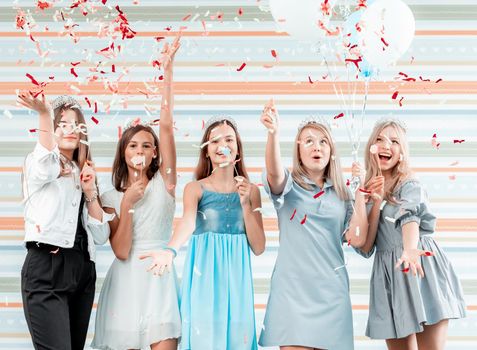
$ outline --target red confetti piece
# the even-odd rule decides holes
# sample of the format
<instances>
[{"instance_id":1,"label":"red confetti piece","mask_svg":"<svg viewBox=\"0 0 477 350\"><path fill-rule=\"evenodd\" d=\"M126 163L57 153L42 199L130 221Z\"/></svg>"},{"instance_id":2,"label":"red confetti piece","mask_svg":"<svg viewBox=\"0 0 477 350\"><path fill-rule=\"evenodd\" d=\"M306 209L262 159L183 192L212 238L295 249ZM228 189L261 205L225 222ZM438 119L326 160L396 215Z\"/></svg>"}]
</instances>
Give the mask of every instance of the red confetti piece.
<instances>
[{"instance_id":1,"label":"red confetti piece","mask_svg":"<svg viewBox=\"0 0 477 350\"><path fill-rule=\"evenodd\" d=\"M29 132L32 133L36 132L38 129L29 129Z\"/></svg>"},{"instance_id":2,"label":"red confetti piece","mask_svg":"<svg viewBox=\"0 0 477 350\"><path fill-rule=\"evenodd\" d=\"M91 108L91 103L89 99L87 98L89 97L85 97L85 100L90 108Z\"/></svg>"},{"instance_id":3,"label":"red confetti piece","mask_svg":"<svg viewBox=\"0 0 477 350\"><path fill-rule=\"evenodd\" d=\"M290 221L293 220L293 219L295 216L297 210L295 208L291 217L290 216Z\"/></svg>"},{"instance_id":4,"label":"red confetti piece","mask_svg":"<svg viewBox=\"0 0 477 350\"><path fill-rule=\"evenodd\" d=\"M415 82L416 80L416 79L412 77L408 77L408 78L401 79L404 81L410 81Z\"/></svg>"},{"instance_id":5,"label":"red confetti piece","mask_svg":"<svg viewBox=\"0 0 477 350\"><path fill-rule=\"evenodd\" d=\"M164 77L165 76L161 75L157 78L162 81L164 78Z\"/></svg>"},{"instance_id":6,"label":"red confetti piece","mask_svg":"<svg viewBox=\"0 0 477 350\"><path fill-rule=\"evenodd\" d=\"M404 77L408 77L408 75L402 72L400 72L397 74L404 76Z\"/></svg>"},{"instance_id":7,"label":"red confetti piece","mask_svg":"<svg viewBox=\"0 0 477 350\"><path fill-rule=\"evenodd\" d=\"M430 79L423 79L422 76L419 76L419 79L422 81L426 82L430 82Z\"/></svg>"},{"instance_id":8,"label":"red confetti piece","mask_svg":"<svg viewBox=\"0 0 477 350\"><path fill-rule=\"evenodd\" d=\"M365 189L361 188L359 188L359 191L363 193L370 194L371 194L371 192Z\"/></svg>"},{"instance_id":9,"label":"red confetti piece","mask_svg":"<svg viewBox=\"0 0 477 350\"><path fill-rule=\"evenodd\" d=\"M116 69L115 71L115 66L116 65L112 64L112 72L115 73Z\"/></svg>"},{"instance_id":10,"label":"red confetti piece","mask_svg":"<svg viewBox=\"0 0 477 350\"><path fill-rule=\"evenodd\" d=\"M435 84L436 83L438 83L442 81L441 77L440 79L436 80Z\"/></svg>"},{"instance_id":11,"label":"red confetti piece","mask_svg":"<svg viewBox=\"0 0 477 350\"><path fill-rule=\"evenodd\" d=\"M239 72L243 70L246 65L245 61L243 64L242 62L242 65L236 70Z\"/></svg>"},{"instance_id":12,"label":"red confetti piece","mask_svg":"<svg viewBox=\"0 0 477 350\"><path fill-rule=\"evenodd\" d=\"M316 199L323 195L325 192L326 191L322 190L321 191L317 193L312 197L315 199Z\"/></svg>"},{"instance_id":13,"label":"red confetti piece","mask_svg":"<svg viewBox=\"0 0 477 350\"><path fill-rule=\"evenodd\" d=\"M308 80L310 84L313 84L314 83L311 78L312 77L308 76Z\"/></svg>"},{"instance_id":14,"label":"red confetti piece","mask_svg":"<svg viewBox=\"0 0 477 350\"><path fill-rule=\"evenodd\" d=\"M186 16L182 18L182 21L186 21L190 19L192 15L190 14L186 15Z\"/></svg>"},{"instance_id":15,"label":"red confetti piece","mask_svg":"<svg viewBox=\"0 0 477 350\"><path fill-rule=\"evenodd\" d=\"M37 233L40 233L41 232L40 225L36 224L35 227L36 225Z\"/></svg>"},{"instance_id":16,"label":"red confetti piece","mask_svg":"<svg viewBox=\"0 0 477 350\"><path fill-rule=\"evenodd\" d=\"M69 63L73 66L76 66L80 64L82 62L78 61L80 62L71 62Z\"/></svg>"},{"instance_id":17,"label":"red confetti piece","mask_svg":"<svg viewBox=\"0 0 477 350\"><path fill-rule=\"evenodd\" d=\"M459 144L465 142L465 140L464 139L460 140L454 139L453 142L454 144L459 143Z\"/></svg>"},{"instance_id":18,"label":"red confetti piece","mask_svg":"<svg viewBox=\"0 0 477 350\"><path fill-rule=\"evenodd\" d=\"M362 58L360 57L356 59L345 59L345 62L353 63L356 67L356 69L360 70L359 66L359 62L362 62Z\"/></svg>"},{"instance_id":19,"label":"red confetti piece","mask_svg":"<svg viewBox=\"0 0 477 350\"><path fill-rule=\"evenodd\" d=\"M433 252L427 251L425 251L425 255L428 256L433 256L434 255Z\"/></svg>"},{"instance_id":20,"label":"red confetti piece","mask_svg":"<svg viewBox=\"0 0 477 350\"><path fill-rule=\"evenodd\" d=\"M277 54L276 50L272 49L271 51L271 55L275 58L277 58Z\"/></svg>"},{"instance_id":21,"label":"red confetti piece","mask_svg":"<svg viewBox=\"0 0 477 350\"><path fill-rule=\"evenodd\" d=\"M401 270L404 274L405 273L409 272L410 268L408 267L409 268L405 268Z\"/></svg>"},{"instance_id":22,"label":"red confetti piece","mask_svg":"<svg viewBox=\"0 0 477 350\"><path fill-rule=\"evenodd\" d=\"M78 75L75 71L73 67L70 69L70 73L76 77L78 77Z\"/></svg>"},{"instance_id":23,"label":"red confetti piece","mask_svg":"<svg viewBox=\"0 0 477 350\"><path fill-rule=\"evenodd\" d=\"M349 239L347 243L347 244L349 247L351 243L351 239Z\"/></svg>"},{"instance_id":24,"label":"red confetti piece","mask_svg":"<svg viewBox=\"0 0 477 350\"><path fill-rule=\"evenodd\" d=\"M96 114L98 112L97 103L96 101L94 104L94 113Z\"/></svg>"},{"instance_id":25,"label":"red confetti piece","mask_svg":"<svg viewBox=\"0 0 477 350\"><path fill-rule=\"evenodd\" d=\"M394 101L397 97L399 93L398 91L395 91L392 96L392 98Z\"/></svg>"},{"instance_id":26,"label":"red confetti piece","mask_svg":"<svg viewBox=\"0 0 477 350\"><path fill-rule=\"evenodd\" d=\"M164 39L166 38L163 36L159 36L154 38L157 42L159 42Z\"/></svg>"},{"instance_id":27,"label":"red confetti piece","mask_svg":"<svg viewBox=\"0 0 477 350\"><path fill-rule=\"evenodd\" d=\"M243 15L243 10L244 9L240 8L238 10L238 15L241 16Z\"/></svg>"},{"instance_id":28,"label":"red confetti piece","mask_svg":"<svg viewBox=\"0 0 477 350\"><path fill-rule=\"evenodd\" d=\"M107 1L108 0L102 0L103 5L105 5Z\"/></svg>"},{"instance_id":29,"label":"red confetti piece","mask_svg":"<svg viewBox=\"0 0 477 350\"><path fill-rule=\"evenodd\" d=\"M46 1L40 0L38 0L37 4L37 8L39 8L41 10L47 9L53 6L54 5Z\"/></svg>"},{"instance_id":30,"label":"red confetti piece","mask_svg":"<svg viewBox=\"0 0 477 350\"><path fill-rule=\"evenodd\" d=\"M339 113L338 115L334 116L333 120L334 119L338 119L344 117L344 113Z\"/></svg>"},{"instance_id":31,"label":"red confetti piece","mask_svg":"<svg viewBox=\"0 0 477 350\"><path fill-rule=\"evenodd\" d=\"M302 226L306 221L307 217L306 213L303 219L302 219L300 223L301 223Z\"/></svg>"},{"instance_id":32,"label":"red confetti piece","mask_svg":"<svg viewBox=\"0 0 477 350\"><path fill-rule=\"evenodd\" d=\"M324 16L329 16L331 8L328 2L328 0L324 0L321 4L321 11Z\"/></svg>"},{"instance_id":33,"label":"red confetti piece","mask_svg":"<svg viewBox=\"0 0 477 350\"><path fill-rule=\"evenodd\" d=\"M350 186L350 179L347 179L346 184L346 186Z\"/></svg>"},{"instance_id":34,"label":"red confetti piece","mask_svg":"<svg viewBox=\"0 0 477 350\"><path fill-rule=\"evenodd\" d=\"M41 85L38 82L31 74L27 73L26 72L26 76L30 79L32 83L38 86Z\"/></svg>"},{"instance_id":35,"label":"red confetti piece","mask_svg":"<svg viewBox=\"0 0 477 350\"><path fill-rule=\"evenodd\" d=\"M401 97L401 99L399 101L399 106L402 107L402 102L404 98L405 97Z\"/></svg>"},{"instance_id":36,"label":"red confetti piece","mask_svg":"<svg viewBox=\"0 0 477 350\"><path fill-rule=\"evenodd\" d=\"M16 28L18 29L22 29L26 22L25 14L22 10L18 10L15 21L16 21Z\"/></svg>"},{"instance_id":37,"label":"red confetti piece","mask_svg":"<svg viewBox=\"0 0 477 350\"><path fill-rule=\"evenodd\" d=\"M93 116L92 115L91 120L96 124L98 124L100 122Z\"/></svg>"},{"instance_id":38,"label":"red confetti piece","mask_svg":"<svg viewBox=\"0 0 477 350\"><path fill-rule=\"evenodd\" d=\"M381 38L381 42L386 46L390 46L389 45L385 40L384 38Z\"/></svg>"}]
</instances>

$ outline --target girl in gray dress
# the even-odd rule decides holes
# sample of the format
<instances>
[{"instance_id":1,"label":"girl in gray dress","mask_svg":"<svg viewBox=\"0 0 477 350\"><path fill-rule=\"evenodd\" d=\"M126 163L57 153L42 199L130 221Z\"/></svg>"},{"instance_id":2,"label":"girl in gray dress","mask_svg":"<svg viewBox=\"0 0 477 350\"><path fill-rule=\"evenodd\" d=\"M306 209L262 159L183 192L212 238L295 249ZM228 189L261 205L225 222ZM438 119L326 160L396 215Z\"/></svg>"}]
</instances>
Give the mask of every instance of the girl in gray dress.
<instances>
[{"instance_id":1,"label":"girl in gray dress","mask_svg":"<svg viewBox=\"0 0 477 350\"><path fill-rule=\"evenodd\" d=\"M352 310L349 292L349 282L342 247L344 241L358 248L365 242L367 230L366 210L363 196L357 195L354 212L350 199L350 195L343 180L338 156L329 130L325 124L317 120L307 120L300 125L294 146L293 168L291 172L282 166L280 153L278 115L271 102L264 110L261 121L269 131L266 149L266 173L263 180L265 188L272 200L277 212L280 237L280 245L271 283L270 293L263 328L259 342L260 346L280 346L280 350L301 349L322 349L345 350L353 349L353 333ZM353 165L353 173L358 176L360 172L358 163Z\"/></svg>"},{"instance_id":2,"label":"girl in gray dress","mask_svg":"<svg viewBox=\"0 0 477 350\"><path fill-rule=\"evenodd\" d=\"M444 349L448 325L448 319L465 317L465 305L459 280L446 256L433 239L436 217L431 213L427 196L422 186L412 175L409 165L409 153L404 124L396 120L386 120L377 123L368 141L365 158L366 172L366 189L379 194L370 196L368 220L369 226L366 244L358 251L368 258L376 251L370 285L369 317L366 335L374 339L385 339L389 350Z\"/></svg>"}]
</instances>

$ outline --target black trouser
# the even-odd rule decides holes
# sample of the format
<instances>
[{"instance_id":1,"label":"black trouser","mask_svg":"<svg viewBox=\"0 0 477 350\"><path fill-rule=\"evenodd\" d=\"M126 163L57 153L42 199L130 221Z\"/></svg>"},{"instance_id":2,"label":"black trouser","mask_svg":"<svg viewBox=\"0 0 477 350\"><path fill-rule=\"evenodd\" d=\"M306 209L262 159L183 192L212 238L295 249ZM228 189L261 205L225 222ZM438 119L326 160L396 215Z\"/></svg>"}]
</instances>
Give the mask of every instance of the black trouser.
<instances>
[{"instance_id":1,"label":"black trouser","mask_svg":"<svg viewBox=\"0 0 477 350\"><path fill-rule=\"evenodd\" d=\"M45 244L31 242L27 243L28 252L22 269L21 278L23 306L26 319L35 349L66 350L83 349L85 343L89 321L95 293L95 283L96 277L95 264L89 260L86 237L76 241L74 247L69 249L60 248L55 254L57 247Z\"/></svg>"}]
</instances>

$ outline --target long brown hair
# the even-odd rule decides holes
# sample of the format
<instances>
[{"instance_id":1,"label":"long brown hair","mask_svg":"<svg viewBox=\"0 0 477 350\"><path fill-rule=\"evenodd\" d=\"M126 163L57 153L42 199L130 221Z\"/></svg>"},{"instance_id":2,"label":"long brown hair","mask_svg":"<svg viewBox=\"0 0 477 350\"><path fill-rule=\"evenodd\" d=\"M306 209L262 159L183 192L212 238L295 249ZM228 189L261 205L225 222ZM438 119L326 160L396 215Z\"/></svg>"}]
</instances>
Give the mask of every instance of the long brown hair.
<instances>
[{"instance_id":1,"label":"long brown hair","mask_svg":"<svg viewBox=\"0 0 477 350\"><path fill-rule=\"evenodd\" d=\"M151 163L146 172L148 179L151 180L159 169L162 161L161 160L159 146L159 138L151 127L139 124L129 128L124 131L117 145L115 157L112 169L112 181L115 188L119 191L123 190L128 181L128 168L125 157L125 151L127 146L134 135L141 131L149 132L153 136L155 149L157 153L157 157L152 159Z\"/></svg>"},{"instance_id":2,"label":"long brown hair","mask_svg":"<svg viewBox=\"0 0 477 350\"><path fill-rule=\"evenodd\" d=\"M238 131L230 121L223 119L224 120L219 120L209 125L205 131L201 141L201 145L208 141L212 130L216 127L223 123L229 125L234 131L236 136L237 148L237 156L236 160L238 160L235 166L235 176L242 176L248 179L249 178L245 167L244 160L244 156L242 142ZM196 180L200 180L205 178L211 175L212 171L212 164L210 158L207 157L207 147L203 147L200 151L198 164L195 169L194 176Z\"/></svg>"},{"instance_id":3,"label":"long brown hair","mask_svg":"<svg viewBox=\"0 0 477 350\"><path fill-rule=\"evenodd\" d=\"M90 147L88 141L88 136L80 132L79 135L80 141L83 140L88 144L80 143L73 153L73 159L78 165L80 170L82 169L86 161L87 160L91 161L91 152L87 150ZM54 112L53 126L54 132L57 129L62 117L64 112L71 110L76 114L79 124L86 124L84 116L81 110L75 106L67 105L62 105L54 109L53 114ZM61 169L64 170L65 165L63 161L61 161Z\"/></svg>"},{"instance_id":4,"label":"long brown hair","mask_svg":"<svg viewBox=\"0 0 477 350\"><path fill-rule=\"evenodd\" d=\"M386 128L390 126L396 131L401 149L402 158L398 163L391 171L391 181L386 183L385 188L384 199L389 202L395 204L397 203L393 196L394 191L406 180L413 177L409 162L409 148L406 136L406 130L401 126L399 121L391 119L389 120L381 121L376 123L366 145L365 152L365 164L366 170L365 185L374 177L378 175L379 166L375 156L371 156L370 147L377 142L377 139L380 133Z\"/></svg>"},{"instance_id":5,"label":"long brown hair","mask_svg":"<svg viewBox=\"0 0 477 350\"><path fill-rule=\"evenodd\" d=\"M339 156L330 131L324 124L316 122L311 122L303 126L296 135L293 153L293 163L292 176L295 182L296 182L302 187L308 190L313 188L303 180L303 177L309 178L309 175L301 160L299 139L303 131L307 128L311 128L323 133L329 142L330 148L330 159L325 169L324 174L325 179L329 179L333 182L333 186L339 198L343 200L349 200L350 196L343 179Z\"/></svg>"}]
</instances>

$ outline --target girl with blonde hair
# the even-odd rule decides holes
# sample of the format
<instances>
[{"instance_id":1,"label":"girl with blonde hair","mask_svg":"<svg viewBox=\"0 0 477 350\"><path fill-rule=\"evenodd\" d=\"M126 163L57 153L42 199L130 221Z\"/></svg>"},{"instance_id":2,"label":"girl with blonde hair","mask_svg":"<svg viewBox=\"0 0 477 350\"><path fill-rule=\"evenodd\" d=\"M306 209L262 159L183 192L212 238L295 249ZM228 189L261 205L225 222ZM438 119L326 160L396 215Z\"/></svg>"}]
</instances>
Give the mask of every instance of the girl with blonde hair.
<instances>
[{"instance_id":1,"label":"girl with blonde hair","mask_svg":"<svg viewBox=\"0 0 477 350\"><path fill-rule=\"evenodd\" d=\"M357 250L364 256L368 258L375 252L373 268L370 284L369 316L366 335L374 339L385 339L389 350L444 349L449 319L465 317L465 304L461 287L452 267L444 252L433 239L436 219L430 208L427 194L422 185L413 175L409 163L409 148L406 137L406 128L400 121L392 119L377 122L368 140L365 157L366 171L365 187L376 194L370 197L368 218L369 226L366 243Z\"/></svg>"},{"instance_id":2,"label":"girl with blonde hair","mask_svg":"<svg viewBox=\"0 0 477 350\"><path fill-rule=\"evenodd\" d=\"M271 281L271 288L263 327L259 342L260 346L280 346L280 350L303 349L322 349L345 350L353 349L353 328L348 276L342 246L343 242L359 248L366 240L367 222L363 195L356 195L355 211L343 179L338 154L330 132L325 122L315 119L306 120L299 126L293 147L293 168L291 172L282 166L279 142L279 123L277 111L271 101L265 108L260 120L269 131L266 149L266 171L263 175L264 188L270 196L277 212L280 240L278 255ZM360 166L356 162L353 167L353 176L361 176Z\"/></svg>"}]
</instances>

